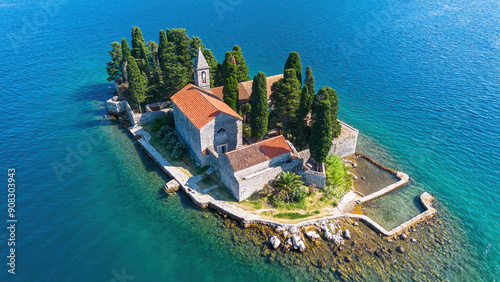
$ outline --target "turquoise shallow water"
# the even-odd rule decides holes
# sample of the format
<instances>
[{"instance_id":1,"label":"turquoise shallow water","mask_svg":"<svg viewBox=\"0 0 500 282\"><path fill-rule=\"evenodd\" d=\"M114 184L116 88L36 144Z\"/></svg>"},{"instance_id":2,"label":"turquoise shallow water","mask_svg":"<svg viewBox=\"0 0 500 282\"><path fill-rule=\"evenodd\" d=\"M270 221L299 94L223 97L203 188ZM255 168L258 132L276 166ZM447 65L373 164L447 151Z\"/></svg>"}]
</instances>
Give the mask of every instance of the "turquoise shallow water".
<instances>
[{"instance_id":1,"label":"turquoise shallow water","mask_svg":"<svg viewBox=\"0 0 500 282\"><path fill-rule=\"evenodd\" d=\"M252 76L260 70L270 75L281 73L288 52L299 51L303 64L313 67L317 88L328 84L338 91L341 103L340 118L361 130L359 149L373 156L383 164L408 173L412 179L412 184L388 196L386 208L376 201L372 205L380 208L371 215L388 228L419 213L413 198L425 190L435 196L449 232L458 243L459 255L437 262L444 278L452 280L498 280L500 263L499 247L500 119L500 31L498 2L485 0L475 1L323 1L316 2L292 1L286 4L266 1L186 1L174 4L167 1L150 1L140 4L134 1L8 1L0 3L2 34L0 67L2 108L0 117L3 122L0 155L2 169L16 168L18 211L17 276L7 276L5 263L0 270L0 280L110 280L123 270L138 281L160 280L288 280L292 269L271 264L259 259L242 258L241 253L258 250L259 246L229 247L219 220L211 216L209 220L182 195L164 200L158 192L165 179L125 132L105 118L104 102L111 94L111 85L106 82L105 67L110 42L130 35L132 25L140 26L147 40L157 40L159 28L185 27L191 35L200 36L219 60L235 44L241 45ZM7 255L5 220L0 230L2 257ZM53 167L65 164L69 169L58 177ZM5 209L6 188L0 194Z\"/></svg>"}]
</instances>

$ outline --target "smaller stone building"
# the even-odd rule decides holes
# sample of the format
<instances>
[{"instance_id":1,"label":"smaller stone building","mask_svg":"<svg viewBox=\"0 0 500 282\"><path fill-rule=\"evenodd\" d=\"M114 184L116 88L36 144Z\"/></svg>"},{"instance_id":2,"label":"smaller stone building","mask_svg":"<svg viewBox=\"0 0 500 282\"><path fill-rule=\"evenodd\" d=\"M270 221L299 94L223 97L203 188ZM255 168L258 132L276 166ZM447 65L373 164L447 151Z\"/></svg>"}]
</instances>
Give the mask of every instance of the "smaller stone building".
<instances>
[{"instance_id":1,"label":"smaller stone building","mask_svg":"<svg viewBox=\"0 0 500 282\"><path fill-rule=\"evenodd\" d=\"M221 180L229 189L238 201L242 201L259 191L267 184L278 176L283 171L291 171L302 167L302 160L293 154L293 149L281 134L280 136L273 137L214 157L215 161L215 169Z\"/></svg>"},{"instance_id":2,"label":"smaller stone building","mask_svg":"<svg viewBox=\"0 0 500 282\"><path fill-rule=\"evenodd\" d=\"M173 104L173 111L176 131L187 144L189 148L201 165L211 165L211 161L208 153L209 148L220 154L236 149L242 145L242 118L226 104L211 93L201 88L191 84L189 84L170 98Z\"/></svg>"}]
</instances>

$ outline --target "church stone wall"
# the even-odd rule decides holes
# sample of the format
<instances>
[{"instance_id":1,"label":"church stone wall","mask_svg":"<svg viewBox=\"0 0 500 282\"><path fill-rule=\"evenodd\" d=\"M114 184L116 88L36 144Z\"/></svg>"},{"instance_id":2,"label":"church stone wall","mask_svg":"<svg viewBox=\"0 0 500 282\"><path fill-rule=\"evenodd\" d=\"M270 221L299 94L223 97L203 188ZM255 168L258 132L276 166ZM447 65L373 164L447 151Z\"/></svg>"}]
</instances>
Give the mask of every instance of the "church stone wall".
<instances>
[{"instance_id":1,"label":"church stone wall","mask_svg":"<svg viewBox=\"0 0 500 282\"><path fill-rule=\"evenodd\" d=\"M177 107L174 103L173 105L173 111L175 126L177 132L183 140L188 146L190 150L195 156L199 161L206 158L201 153L201 147L200 132L187 118Z\"/></svg>"}]
</instances>

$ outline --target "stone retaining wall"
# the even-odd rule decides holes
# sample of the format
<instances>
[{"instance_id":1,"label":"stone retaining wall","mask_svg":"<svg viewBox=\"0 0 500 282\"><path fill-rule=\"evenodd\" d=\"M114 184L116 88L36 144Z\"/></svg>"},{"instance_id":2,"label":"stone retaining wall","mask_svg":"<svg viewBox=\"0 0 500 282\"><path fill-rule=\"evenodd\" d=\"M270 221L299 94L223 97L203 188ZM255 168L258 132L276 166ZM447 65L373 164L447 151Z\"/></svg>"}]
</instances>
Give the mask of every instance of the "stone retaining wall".
<instances>
[{"instance_id":1,"label":"stone retaining wall","mask_svg":"<svg viewBox=\"0 0 500 282\"><path fill-rule=\"evenodd\" d=\"M326 220L332 220L343 217L356 219L363 222L380 234L387 236L397 235L406 229L420 221L433 216L436 211L432 206L433 197L425 191L420 197L420 201L425 210L424 212L393 229L388 231L367 216L347 213L343 214L330 216L312 220L305 221L295 224L284 224L261 218L262 217L242 209L224 201L218 200L209 195L200 193L202 190L196 183L201 180L196 176L190 177L180 170L169 163L148 141L151 136L140 127L128 128L134 137L140 137L138 143L151 158L160 168L165 173L170 177L178 182L181 188L193 202L198 207L204 209L209 207L222 213L240 222L243 227L248 227L254 225L266 225L274 228L279 227L289 228L293 226L297 228L311 226Z\"/></svg>"},{"instance_id":2,"label":"stone retaining wall","mask_svg":"<svg viewBox=\"0 0 500 282\"><path fill-rule=\"evenodd\" d=\"M326 184L326 174L323 172L318 172L310 170L306 170L302 169L295 172L301 176L301 180L303 181L306 186L314 185L318 188L324 188Z\"/></svg>"}]
</instances>

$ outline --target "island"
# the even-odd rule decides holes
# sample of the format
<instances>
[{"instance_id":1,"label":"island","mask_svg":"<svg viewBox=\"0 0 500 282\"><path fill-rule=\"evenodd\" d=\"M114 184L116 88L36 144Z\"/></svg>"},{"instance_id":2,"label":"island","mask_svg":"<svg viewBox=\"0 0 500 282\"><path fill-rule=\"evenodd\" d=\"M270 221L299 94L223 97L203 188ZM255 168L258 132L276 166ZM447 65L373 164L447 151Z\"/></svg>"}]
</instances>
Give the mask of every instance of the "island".
<instances>
[{"instance_id":1,"label":"island","mask_svg":"<svg viewBox=\"0 0 500 282\"><path fill-rule=\"evenodd\" d=\"M165 195L172 195L180 188L200 208L210 208L241 223L243 227L258 226L268 229L263 231L273 249L305 251L309 243L322 238L338 247L355 235L348 229L364 224L382 236L413 240L408 235L410 228L417 223L434 215L433 198L428 192L419 196L424 212L388 231L360 211L361 205L407 184L410 178L407 174L387 168L370 157L356 150L359 130L338 119L339 101L336 91L329 87L323 87L316 92L311 68L307 67L303 79L300 55L292 51L284 65L283 73L269 76L259 71L251 81L241 48L237 46L225 54L224 63L218 63L210 50L206 48L198 37L189 37L184 29L161 30L158 44L151 41L146 44L139 27L132 27L132 49L125 40L112 43L111 60L107 65L108 80L116 83L115 95L106 102L110 116L125 126L143 149L171 180L163 188Z\"/></svg>"}]
</instances>

